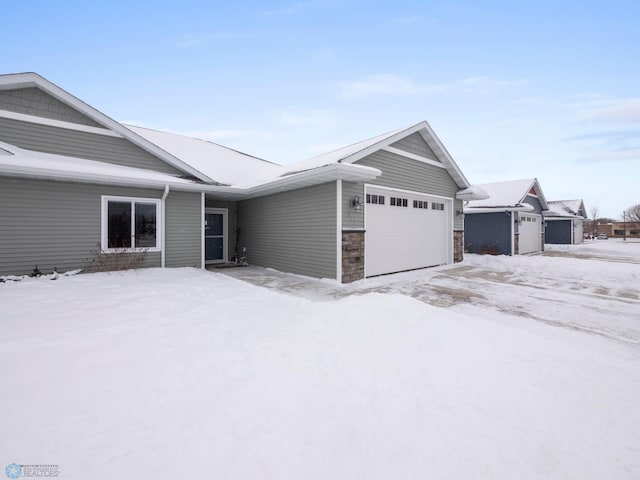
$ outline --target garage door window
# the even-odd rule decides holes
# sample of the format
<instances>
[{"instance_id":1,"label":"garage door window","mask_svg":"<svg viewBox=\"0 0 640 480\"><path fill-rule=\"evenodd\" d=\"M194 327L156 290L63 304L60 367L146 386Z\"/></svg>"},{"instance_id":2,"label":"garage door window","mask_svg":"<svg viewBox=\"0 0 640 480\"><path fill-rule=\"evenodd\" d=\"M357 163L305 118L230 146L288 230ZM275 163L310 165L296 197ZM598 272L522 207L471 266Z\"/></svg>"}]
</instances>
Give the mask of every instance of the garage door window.
<instances>
[{"instance_id":1,"label":"garage door window","mask_svg":"<svg viewBox=\"0 0 640 480\"><path fill-rule=\"evenodd\" d=\"M366 194L366 203L369 204L373 204L384 205L385 203L385 196L381 195Z\"/></svg>"},{"instance_id":2,"label":"garage door window","mask_svg":"<svg viewBox=\"0 0 640 480\"><path fill-rule=\"evenodd\" d=\"M434 202L432 204L432 210L443 211L445 206L444 203L440 203Z\"/></svg>"}]
</instances>

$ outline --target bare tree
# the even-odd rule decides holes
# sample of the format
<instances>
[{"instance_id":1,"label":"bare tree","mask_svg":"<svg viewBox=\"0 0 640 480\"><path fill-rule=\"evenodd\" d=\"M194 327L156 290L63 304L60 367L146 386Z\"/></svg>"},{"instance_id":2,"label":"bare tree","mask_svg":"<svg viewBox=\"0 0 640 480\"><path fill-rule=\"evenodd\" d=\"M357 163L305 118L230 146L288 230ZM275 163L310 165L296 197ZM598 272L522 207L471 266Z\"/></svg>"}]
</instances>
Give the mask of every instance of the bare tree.
<instances>
[{"instance_id":1,"label":"bare tree","mask_svg":"<svg viewBox=\"0 0 640 480\"><path fill-rule=\"evenodd\" d=\"M626 209L624 213L624 219L629 225L632 229L636 230L640 230L640 204L636 204Z\"/></svg>"},{"instance_id":2,"label":"bare tree","mask_svg":"<svg viewBox=\"0 0 640 480\"><path fill-rule=\"evenodd\" d=\"M591 216L591 234L593 237L597 236L597 222L599 211L599 210L598 206L592 206L590 210Z\"/></svg>"}]
</instances>

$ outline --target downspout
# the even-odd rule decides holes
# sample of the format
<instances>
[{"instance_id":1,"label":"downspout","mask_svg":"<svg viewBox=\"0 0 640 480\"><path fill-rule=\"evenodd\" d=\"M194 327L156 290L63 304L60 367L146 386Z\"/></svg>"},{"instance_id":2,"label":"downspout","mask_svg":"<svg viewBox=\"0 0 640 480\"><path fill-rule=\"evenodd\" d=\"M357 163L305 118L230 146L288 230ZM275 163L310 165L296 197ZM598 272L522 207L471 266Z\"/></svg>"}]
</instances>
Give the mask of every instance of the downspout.
<instances>
[{"instance_id":1,"label":"downspout","mask_svg":"<svg viewBox=\"0 0 640 480\"><path fill-rule=\"evenodd\" d=\"M514 217L515 211L512 210L510 215L511 219L511 257L515 254L514 250L515 246L515 228L514 223L515 225L515 219Z\"/></svg>"},{"instance_id":2,"label":"downspout","mask_svg":"<svg viewBox=\"0 0 640 480\"><path fill-rule=\"evenodd\" d=\"M164 192L161 198L161 268L165 268L165 261L166 247L165 243L166 235L166 210L165 206L167 197L170 189L169 184L165 184Z\"/></svg>"}]
</instances>

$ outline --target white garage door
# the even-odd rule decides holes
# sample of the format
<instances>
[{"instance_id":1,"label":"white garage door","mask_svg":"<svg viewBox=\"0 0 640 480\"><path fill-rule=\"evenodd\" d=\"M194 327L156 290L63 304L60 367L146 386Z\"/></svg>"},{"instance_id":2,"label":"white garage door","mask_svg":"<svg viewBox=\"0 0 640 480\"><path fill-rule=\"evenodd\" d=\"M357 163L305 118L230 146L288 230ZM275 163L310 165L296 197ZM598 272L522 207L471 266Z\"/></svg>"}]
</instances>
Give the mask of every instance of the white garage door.
<instances>
[{"instance_id":1,"label":"white garage door","mask_svg":"<svg viewBox=\"0 0 640 480\"><path fill-rule=\"evenodd\" d=\"M367 186L365 190L366 197L365 210L365 275L371 276L449 263L452 250L453 235L451 226L452 200L398 190L383 189Z\"/></svg>"},{"instance_id":2,"label":"white garage door","mask_svg":"<svg viewBox=\"0 0 640 480\"><path fill-rule=\"evenodd\" d=\"M519 253L522 254L540 251L541 245L541 219L540 215L528 214L524 214L520 213L519 218L519 240Z\"/></svg>"}]
</instances>

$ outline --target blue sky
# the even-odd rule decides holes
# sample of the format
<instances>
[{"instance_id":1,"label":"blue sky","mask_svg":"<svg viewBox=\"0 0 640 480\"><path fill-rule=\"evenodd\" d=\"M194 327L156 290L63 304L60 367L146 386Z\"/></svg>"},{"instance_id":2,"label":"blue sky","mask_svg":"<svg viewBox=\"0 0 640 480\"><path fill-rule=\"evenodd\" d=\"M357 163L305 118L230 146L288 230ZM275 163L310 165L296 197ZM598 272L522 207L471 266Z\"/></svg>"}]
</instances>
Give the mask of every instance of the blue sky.
<instances>
[{"instance_id":1,"label":"blue sky","mask_svg":"<svg viewBox=\"0 0 640 480\"><path fill-rule=\"evenodd\" d=\"M620 217L624 209L640 201L640 2L623 0L614 2L408 1L383 2L326 0L294 2L125 2L35 1L4 4L0 44L0 73L35 71L116 120L205 138L278 163L288 163L427 119L472 184L537 177L548 200L584 198L587 209L597 205L602 216Z\"/></svg>"}]
</instances>

